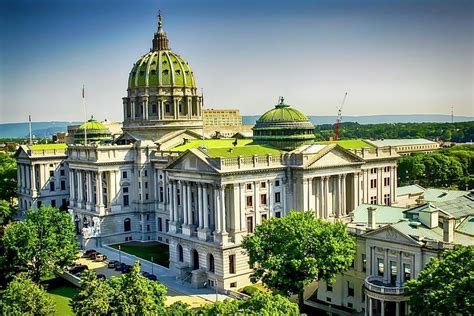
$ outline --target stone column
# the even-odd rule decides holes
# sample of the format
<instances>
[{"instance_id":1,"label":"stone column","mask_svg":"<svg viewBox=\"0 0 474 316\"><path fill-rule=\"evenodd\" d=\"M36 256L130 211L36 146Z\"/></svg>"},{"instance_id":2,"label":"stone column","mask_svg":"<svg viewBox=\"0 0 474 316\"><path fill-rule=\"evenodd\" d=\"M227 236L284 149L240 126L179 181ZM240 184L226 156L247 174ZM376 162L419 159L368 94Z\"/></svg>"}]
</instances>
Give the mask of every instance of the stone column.
<instances>
[{"instance_id":1,"label":"stone column","mask_svg":"<svg viewBox=\"0 0 474 316\"><path fill-rule=\"evenodd\" d=\"M389 269L390 269L389 265L388 248L385 248L384 251L384 282L387 283L388 283L389 277Z\"/></svg>"},{"instance_id":2,"label":"stone column","mask_svg":"<svg viewBox=\"0 0 474 316\"><path fill-rule=\"evenodd\" d=\"M77 199L77 206L80 208L82 208L83 202L83 193L82 172L81 170L76 170L78 171L74 173L77 178L77 190L78 194Z\"/></svg>"},{"instance_id":3,"label":"stone column","mask_svg":"<svg viewBox=\"0 0 474 316\"><path fill-rule=\"evenodd\" d=\"M221 223L220 214L220 201L219 186L218 188L215 184L214 187L214 205L215 225L215 233L218 234L221 232L220 229L221 226L220 221Z\"/></svg>"},{"instance_id":4,"label":"stone column","mask_svg":"<svg viewBox=\"0 0 474 316\"><path fill-rule=\"evenodd\" d=\"M392 168L393 172L392 173L392 181L391 200L392 203L396 202L396 198L397 180L397 167L395 166L393 167Z\"/></svg>"},{"instance_id":5,"label":"stone column","mask_svg":"<svg viewBox=\"0 0 474 316\"><path fill-rule=\"evenodd\" d=\"M309 188L308 190L309 184L309 179L304 179L304 178L302 179L303 189L302 195L303 201L302 207L303 205L303 210L301 211L308 211L309 197Z\"/></svg>"},{"instance_id":6,"label":"stone column","mask_svg":"<svg viewBox=\"0 0 474 316\"><path fill-rule=\"evenodd\" d=\"M148 98L144 98L146 99L143 102L143 118L146 120L148 120L148 113L149 115L148 110L149 110L148 107L149 101L148 103Z\"/></svg>"},{"instance_id":7,"label":"stone column","mask_svg":"<svg viewBox=\"0 0 474 316\"><path fill-rule=\"evenodd\" d=\"M396 310L395 314L396 316L400 316L400 302L396 302Z\"/></svg>"},{"instance_id":8,"label":"stone column","mask_svg":"<svg viewBox=\"0 0 474 316\"><path fill-rule=\"evenodd\" d=\"M22 191L21 188L22 188L21 173L21 166L18 162L17 167L17 189L20 193Z\"/></svg>"},{"instance_id":9,"label":"stone column","mask_svg":"<svg viewBox=\"0 0 474 316\"><path fill-rule=\"evenodd\" d=\"M371 252L371 263L370 267L371 275L375 275L377 270L376 269L376 250L375 246L371 246L370 248Z\"/></svg>"},{"instance_id":10,"label":"stone column","mask_svg":"<svg viewBox=\"0 0 474 316\"><path fill-rule=\"evenodd\" d=\"M36 166L32 164L30 168L31 170L30 177L31 175L30 183L31 181L31 187L32 195L35 196L36 194L36 189L37 191L36 184L35 167Z\"/></svg>"},{"instance_id":11,"label":"stone column","mask_svg":"<svg viewBox=\"0 0 474 316\"><path fill-rule=\"evenodd\" d=\"M353 174L353 209L357 208L359 204L359 173L357 172Z\"/></svg>"},{"instance_id":12,"label":"stone column","mask_svg":"<svg viewBox=\"0 0 474 316\"><path fill-rule=\"evenodd\" d=\"M324 218L327 219L329 218L328 198L329 192L329 176L325 176L324 179L324 190L323 194L324 208L323 206L324 214Z\"/></svg>"},{"instance_id":13,"label":"stone column","mask_svg":"<svg viewBox=\"0 0 474 316\"><path fill-rule=\"evenodd\" d=\"M342 175L339 174L337 177L337 196L336 194L337 202L337 206L336 217L340 217L342 214L342 188L341 181L342 183Z\"/></svg>"},{"instance_id":14,"label":"stone column","mask_svg":"<svg viewBox=\"0 0 474 316\"><path fill-rule=\"evenodd\" d=\"M347 205L346 200L347 202L346 184L346 174L343 174L342 177L342 197L341 195L342 200L341 203L342 209L341 215L343 216L347 215Z\"/></svg>"},{"instance_id":15,"label":"stone column","mask_svg":"<svg viewBox=\"0 0 474 316\"><path fill-rule=\"evenodd\" d=\"M369 316L373 316L373 309L372 302L372 298L369 297Z\"/></svg>"},{"instance_id":16,"label":"stone column","mask_svg":"<svg viewBox=\"0 0 474 316\"><path fill-rule=\"evenodd\" d=\"M180 192L180 197L181 207L183 215L183 225L188 225L187 205L187 197L186 199L187 191L187 184L185 181L181 181Z\"/></svg>"},{"instance_id":17,"label":"stone column","mask_svg":"<svg viewBox=\"0 0 474 316\"><path fill-rule=\"evenodd\" d=\"M385 304L384 300L381 300L381 316L385 316Z\"/></svg>"},{"instance_id":18,"label":"stone column","mask_svg":"<svg viewBox=\"0 0 474 316\"><path fill-rule=\"evenodd\" d=\"M383 168L378 168L377 173L377 198L378 204L383 205L384 205L383 192L384 185L383 182Z\"/></svg>"},{"instance_id":19,"label":"stone column","mask_svg":"<svg viewBox=\"0 0 474 316\"><path fill-rule=\"evenodd\" d=\"M221 210L220 208L221 214L221 233L223 234L227 234L226 227L226 215L225 196L225 185L221 185L220 191L219 196L220 194L220 198Z\"/></svg>"},{"instance_id":20,"label":"stone column","mask_svg":"<svg viewBox=\"0 0 474 316\"><path fill-rule=\"evenodd\" d=\"M76 195L75 192L76 185L75 180L75 173L73 169L70 169L69 172L70 191L70 206L74 206L75 204Z\"/></svg>"},{"instance_id":21,"label":"stone column","mask_svg":"<svg viewBox=\"0 0 474 316\"><path fill-rule=\"evenodd\" d=\"M415 254L412 255L411 271L411 279L415 279L416 278L415 271Z\"/></svg>"},{"instance_id":22,"label":"stone column","mask_svg":"<svg viewBox=\"0 0 474 316\"><path fill-rule=\"evenodd\" d=\"M208 199L208 195L207 184L203 184L203 188L202 186L203 192L203 213L204 229L209 229L209 212Z\"/></svg>"},{"instance_id":23,"label":"stone column","mask_svg":"<svg viewBox=\"0 0 474 316\"><path fill-rule=\"evenodd\" d=\"M131 99L130 103L131 115L131 119L134 120L135 120L136 116L135 111L135 101L132 101Z\"/></svg>"},{"instance_id":24,"label":"stone column","mask_svg":"<svg viewBox=\"0 0 474 316\"><path fill-rule=\"evenodd\" d=\"M194 223L192 208L191 191L191 183L189 182L187 182L187 192L186 197L187 195L187 199L186 201L188 205L187 206L188 221L188 225L192 226Z\"/></svg>"},{"instance_id":25,"label":"stone column","mask_svg":"<svg viewBox=\"0 0 474 316\"><path fill-rule=\"evenodd\" d=\"M92 175L90 171L85 171L86 175L86 199L85 203L86 205L86 209L90 210L91 209L92 201L93 201L92 196ZM97 185L96 188L96 203L97 203L99 196L98 198L99 193L97 192L99 187Z\"/></svg>"},{"instance_id":26,"label":"stone column","mask_svg":"<svg viewBox=\"0 0 474 316\"><path fill-rule=\"evenodd\" d=\"M202 192L202 185L201 183L197 183L197 201L198 219L199 223L198 227L201 228L203 228L203 205L202 201L203 197Z\"/></svg>"}]
</instances>

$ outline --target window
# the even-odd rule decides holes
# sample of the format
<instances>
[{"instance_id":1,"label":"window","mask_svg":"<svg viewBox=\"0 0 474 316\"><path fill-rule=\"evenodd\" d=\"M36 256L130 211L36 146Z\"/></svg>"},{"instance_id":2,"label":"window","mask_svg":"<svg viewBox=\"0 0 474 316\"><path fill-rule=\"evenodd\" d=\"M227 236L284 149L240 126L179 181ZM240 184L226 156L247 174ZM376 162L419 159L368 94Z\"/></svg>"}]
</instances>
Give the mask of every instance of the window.
<instances>
[{"instance_id":1,"label":"window","mask_svg":"<svg viewBox=\"0 0 474 316\"><path fill-rule=\"evenodd\" d=\"M234 255L229 255L229 273L231 274L235 274L236 272L235 259L235 255L233 254Z\"/></svg>"},{"instance_id":2,"label":"window","mask_svg":"<svg viewBox=\"0 0 474 316\"><path fill-rule=\"evenodd\" d=\"M266 188L266 182L261 182L260 185L261 188Z\"/></svg>"},{"instance_id":3,"label":"window","mask_svg":"<svg viewBox=\"0 0 474 316\"><path fill-rule=\"evenodd\" d=\"M332 292L333 290L332 284L327 283L326 286L326 291L328 292Z\"/></svg>"},{"instance_id":4,"label":"window","mask_svg":"<svg viewBox=\"0 0 474 316\"><path fill-rule=\"evenodd\" d=\"M275 192L274 196L275 198L275 203L280 203L280 192Z\"/></svg>"},{"instance_id":5,"label":"window","mask_svg":"<svg viewBox=\"0 0 474 316\"><path fill-rule=\"evenodd\" d=\"M396 262L392 261L390 261L390 283L393 285L395 285L397 278L397 267Z\"/></svg>"},{"instance_id":6,"label":"window","mask_svg":"<svg viewBox=\"0 0 474 316\"><path fill-rule=\"evenodd\" d=\"M130 231L131 231L131 220L128 218L127 217L124 221L124 230L125 232Z\"/></svg>"},{"instance_id":7,"label":"window","mask_svg":"<svg viewBox=\"0 0 474 316\"><path fill-rule=\"evenodd\" d=\"M385 205L389 205L391 204L390 201L390 194L384 194L384 203Z\"/></svg>"},{"instance_id":8,"label":"window","mask_svg":"<svg viewBox=\"0 0 474 316\"><path fill-rule=\"evenodd\" d=\"M378 275L380 276L384 276L384 260L380 258L377 258Z\"/></svg>"},{"instance_id":9,"label":"window","mask_svg":"<svg viewBox=\"0 0 474 316\"><path fill-rule=\"evenodd\" d=\"M372 174L376 174L377 172L377 168L371 168L370 173Z\"/></svg>"},{"instance_id":10,"label":"window","mask_svg":"<svg viewBox=\"0 0 474 316\"><path fill-rule=\"evenodd\" d=\"M348 296L350 297L354 297L354 287L348 280L347 283Z\"/></svg>"},{"instance_id":11,"label":"window","mask_svg":"<svg viewBox=\"0 0 474 316\"><path fill-rule=\"evenodd\" d=\"M371 188L376 188L377 186L377 181L376 179L372 179L371 178L370 183Z\"/></svg>"},{"instance_id":12,"label":"window","mask_svg":"<svg viewBox=\"0 0 474 316\"><path fill-rule=\"evenodd\" d=\"M145 195L145 200L148 200L149 199L149 195L147 192Z\"/></svg>"},{"instance_id":13,"label":"window","mask_svg":"<svg viewBox=\"0 0 474 316\"><path fill-rule=\"evenodd\" d=\"M209 254L208 257L208 270L213 273L215 271L215 267L214 258L212 254Z\"/></svg>"},{"instance_id":14,"label":"window","mask_svg":"<svg viewBox=\"0 0 474 316\"><path fill-rule=\"evenodd\" d=\"M384 186L389 186L390 184L390 178L389 177L385 177L384 180Z\"/></svg>"},{"instance_id":15,"label":"window","mask_svg":"<svg viewBox=\"0 0 474 316\"><path fill-rule=\"evenodd\" d=\"M231 289L232 288L236 288L237 286L237 282L233 282L231 283L230 284Z\"/></svg>"},{"instance_id":16,"label":"window","mask_svg":"<svg viewBox=\"0 0 474 316\"><path fill-rule=\"evenodd\" d=\"M170 111L170 105L171 104L167 103L165 105L165 112L169 113Z\"/></svg>"},{"instance_id":17,"label":"window","mask_svg":"<svg viewBox=\"0 0 474 316\"><path fill-rule=\"evenodd\" d=\"M247 232L249 233L253 233L253 217L249 216L248 218L247 216Z\"/></svg>"},{"instance_id":18,"label":"window","mask_svg":"<svg viewBox=\"0 0 474 316\"><path fill-rule=\"evenodd\" d=\"M158 230L161 231L162 231L162 219L160 216L158 219Z\"/></svg>"},{"instance_id":19,"label":"window","mask_svg":"<svg viewBox=\"0 0 474 316\"><path fill-rule=\"evenodd\" d=\"M280 186L280 180L276 180L275 182L275 186L278 187Z\"/></svg>"},{"instance_id":20,"label":"window","mask_svg":"<svg viewBox=\"0 0 474 316\"><path fill-rule=\"evenodd\" d=\"M251 196L247 196L246 198L247 204L246 202L247 207L252 207L253 205L253 197Z\"/></svg>"},{"instance_id":21,"label":"window","mask_svg":"<svg viewBox=\"0 0 474 316\"><path fill-rule=\"evenodd\" d=\"M49 164L49 167L53 168L55 166L53 164Z\"/></svg>"},{"instance_id":22,"label":"window","mask_svg":"<svg viewBox=\"0 0 474 316\"><path fill-rule=\"evenodd\" d=\"M266 205L267 203L267 195L265 194L261 194L260 198L260 202L262 205Z\"/></svg>"},{"instance_id":23,"label":"window","mask_svg":"<svg viewBox=\"0 0 474 316\"><path fill-rule=\"evenodd\" d=\"M64 169L60 169L60 175L63 176L65 175L65 170Z\"/></svg>"},{"instance_id":24,"label":"window","mask_svg":"<svg viewBox=\"0 0 474 316\"><path fill-rule=\"evenodd\" d=\"M149 188L148 187L148 182L145 182L145 189Z\"/></svg>"},{"instance_id":25,"label":"window","mask_svg":"<svg viewBox=\"0 0 474 316\"><path fill-rule=\"evenodd\" d=\"M149 233L150 229L150 225L147 225L147 230Z\"/></svg>"},{"instance_id":26,"label":"window","mask_svg":"<svg viewBox=\"0 0 474 316\"><path fill-rule=\"evenodd\" d=\"M127 195L123 195L123 206L125 207L129 206L129 196Z\"/></svg>"},{"instance_id":27,"label":"window","mask_svg":"<svg viewBox=\"0 0 474 316\"><path fill-rule=\"evenodd\" d=\"M163 187L160 187L159 190L159 201L162 202L164 201L164 198Z\"/></svg>"},{"instance_id":28,"label":"window","mask_svg":"<svg viewBox=\"0 0 474 316\"><path fill-rule=\"evenodd\" d=\"M169 220L167 219L165 223L165 228L167 233L169 230Z\"/></svg>"},{"instance_id":29,"label":"window","mask_svg":"<svg viewBox=\"0 0 474 316\"><path fill-rule=\"evenodd\" d=\"M62 206L64 209L67 205L67 199L62 199Z\"/></svg>"},{"instance_id":30,"label":"window","mask_svg":"<svg viewBox=\"0 0 474 316\"><path fill-rule=\"evenodd\" d=\"M411 265L409 264L403 264L404 270L404 281L407 281L411 279Z\"/></svg>"},{"instance_id":31,"label":"window","mask_svg":"<svg viewBox=\"0 0 474 316\"><path fill-rule=\"evenodd\" d=\"M366 254L362 254L362 271L365 272L366 272L366 267L367 263Z\"/></svg>"},{"instance_id":32,"label":"window","mask_svg":"<svg viewBox=\"0 0 474 316\"><path fill-rule=\"evenodd\" d=\"M61 190L66 190L66 184L64 180L62 180L61 183Z\"/></svg>"},{"instance_id":33,"label":"window","mask_svg":"<svg viewBox=\"0 0 474 316\"><path fill-rule=\"evenodd\" d=\"M55 185L54 181L51 181L50 184L50 191L55 191Z\"/></svg>"},{"instance_id":34,"label":"window","mask_svg":"<svg viewBox=\"0 0 474 316\"><path fill-rule=\"evenodd\" d=\"M373 205L377 204L377 197L375 196L371 196L370 199L370 204L374 204Z\"/></svg>"},{"instance_id":35,"label":"window","mask_svg":"<svg viewBox=\"0 0 474 316\"><path fill-rule=\"evenodd\" d=\"M279 211L275 212L275 216L276 218L280 218L281 217L281 213L282 212Z\"/></svg>"},{"instance_id":36,"label":"window","mask_svg":"<svg viewBox=\"0 0 474 316\"><path fill-rule=\"evenodd\" d=\"M40 208L41 208L42 204L42 202L40 201L37 202L37 207Z\"/></svg>"},{"instance_id":37,"label":"window","mask_svg":"<svg viewBox=\"0 0 474 316\"><path fill-rule=\"evenodd\" d=\"M384 167L384 172L390 172L390 168L391 167L388 166Z\"/></svg>"},{"instance_id":38,"label":"window","mask_svg":"<svg viewBox=\"0 0 474 316\"><path fill-rule=\"evenodd\" d=\"M183 262L183 249L181 245L179 243L177 248L178 252L178 260L181 262Z\"/></svg>"},{"instance_id":39,"label":"window","mask_svg":"<svg viewBox=\"0 0 474 316\"><path fill-rule=\"evenodd\" d=\"M51 200L51 207L56 207L56 200L52 199L54 200Z\"/></svg>"},{"instance_id":40,"label":"window","mask_svg":"<svg viewBox=\"0 0 474 316\"><path fill-rule=\"evenodd\" d=\"M250 183L246 184L246 190L252 190L252 185L253 184Z\"/></svg>"},{"instance_id":41,"label":"window","mask_svg":"<svg viewBox=\"0 0 474 316\"><path fill-rule=\"evenodd\" d=\"M262 214L261 217L262 222L267 219L267 214Z\"/></svg>"},{"instance_id":42,"label":"window","mask_svg":"<svg viewBox=\"0 0 474 316\"><path fill-rule=\"evenodd\" d=\"M127 171L123 171L122 174L122 178L125 179L129 176L128 175Z\"/></svg>"},{"instance_id":43,"label":"window","mask_svg":"<svg viewBox=\"0 0 474 316\"><path fill-rule=\"evenodd\" d=\"M51 170L49 171L50 177L54 177L54 170Z\"/></svg>"}]
</instances>

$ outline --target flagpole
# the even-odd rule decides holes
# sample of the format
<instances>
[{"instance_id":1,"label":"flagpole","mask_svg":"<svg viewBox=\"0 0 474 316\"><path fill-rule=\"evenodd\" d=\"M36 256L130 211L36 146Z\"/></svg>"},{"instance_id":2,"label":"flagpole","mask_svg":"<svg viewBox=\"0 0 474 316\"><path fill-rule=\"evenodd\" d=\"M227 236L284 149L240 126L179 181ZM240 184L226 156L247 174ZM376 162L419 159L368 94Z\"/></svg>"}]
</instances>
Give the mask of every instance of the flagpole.
<instances>
[{"instance_id":1,"label":"flagpole","mask_svg":"<svg viewBox=\"0 0 474 316\"><path fill-rule=\"evenodd\" d=\"M31 115L29 115L29 141L30 145L34 144L32 142L32 128Z\"/></svg>"},{"instance_id":2,"label":"flagpole","mask_svg":"<svg viewBox=\"0 0 474 316\"><path fill-rule=\"evenodd\" d=\"M84 145L87 145L87 116L86 107L85 92L85 88L83 84L82 94L83 104L84 113L85 117L84 132Z\"/></svg>"},{"instance_id":3,"label":"flagpole","mask_svg":"<svg viewBox=\"0 0 474 316\"><path fill-rule=\"evenodd\" d=\"M201 88L201 118L203 122L202 135L202 136L203 147L207 147L205 145L204 126L204 120L203 116L204 104L204 99L203 88Z\"/></svg>"}]
</instances>

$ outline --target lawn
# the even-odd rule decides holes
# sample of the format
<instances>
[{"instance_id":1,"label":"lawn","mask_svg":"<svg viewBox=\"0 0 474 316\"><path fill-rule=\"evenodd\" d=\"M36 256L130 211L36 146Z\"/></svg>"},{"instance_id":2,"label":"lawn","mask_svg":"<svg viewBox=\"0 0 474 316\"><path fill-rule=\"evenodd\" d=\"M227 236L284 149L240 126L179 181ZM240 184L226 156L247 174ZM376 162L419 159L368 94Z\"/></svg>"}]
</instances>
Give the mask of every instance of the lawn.
<instances>
[{"instance_id":1,"label":"lawn","mask_svg":"<svg viewBox=\"0 0 474 316\"><path fill-rule=\"evenodd\" d=\"M74 314L70 305L71 299L74 296L79 292L79 289L71 285L64 284L60 286L48 289L48 295L52 298L56 305L56 311L55 315L74 315Z\"/></svg>"},{"instance_id":2,"label":"lawn","mask_svg":"<svg viewBox=\"0 0 474 316\"><path fill-rule=\"evenodd\" d=\"M319 141L315 143L320 144L326 145L329 144L333 144L335 143L346 149L356 149L369 148L373 148L375 147L361 139L355 139L351 140L347 140L329 141Z\"/></svg>"},{"instance_id":3,"label":"lawn","mask_svg":"<svg viewBox=\"0 0 474 316\"><path fill-rule=\"evenodd\" d=\"M153 262L157 264L169 268L169 245L157 242L130 242L121 244L120 243L121 251L134 255L145 260L152 261L151 259L153 256ZM118 250L119 244L115 244L110 246Z\"/></svg>"},{"instance_id":4,"label":"lawn","mask_svg":"<svg viewBox=\"0 0 474 316\"><path fill-rule=\"evenodd\" d=\"M264 156L268 154L276 155L281 152L277 150L272 148L256 145L249 145L247 146L238 147L220 148L207 148L207 154L212 157L222 157L226 158L226 157L249 156L257 155L260 156Z\"/></svg>"},{"instance_id":5,"label":"lawn","mask_svg":"<svg viewBox=\"0 0 474 316\"><path fill-rule=\"evenodd\" d=\"M234 147L233 143L236 141L236 139L208 139L204 140L191 140L184 144L176 146L171 150L178 151L184 151L191 148L197 148L201 146L208 148L227 148ZM248 139L237 139L237 144L236 147L245 146L251 143L254 140Z\"/></svg>"}]
</instances>

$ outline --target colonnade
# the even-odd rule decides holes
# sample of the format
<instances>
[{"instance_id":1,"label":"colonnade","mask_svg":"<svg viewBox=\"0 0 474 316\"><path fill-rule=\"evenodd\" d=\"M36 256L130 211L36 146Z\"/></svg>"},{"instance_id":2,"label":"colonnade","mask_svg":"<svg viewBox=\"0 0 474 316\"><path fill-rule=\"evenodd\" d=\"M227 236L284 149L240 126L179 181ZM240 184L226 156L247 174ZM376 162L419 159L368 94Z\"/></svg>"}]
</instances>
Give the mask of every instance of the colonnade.
<instances>
[{"instance_id":1,"label":"colonnade","mask_svg":"<svg viewBox=\"0 0 474 316\"><path fill-rule=\"evenodd\" d=\"M146 120L150 119L161 120L165 119L166 113L165 108L166 104L169 104L171 110L168 116L173 116L173 119L190 119L193 117L200 117L202 114L199 99L197 100L195 108L195 113L193 113L193 98L199 98L198 96L184 96L182 97L174 97L164 100L159 97L126 98L124 100L124 113L126 113L125 117L128 117L128 112L130 112L130 119L132 120L141 119ZM180 115L179 106L180 103L187 108L184 115ZM151 112L153 104L157 106L156 113Z\"/></svg>"}]
</instances>

